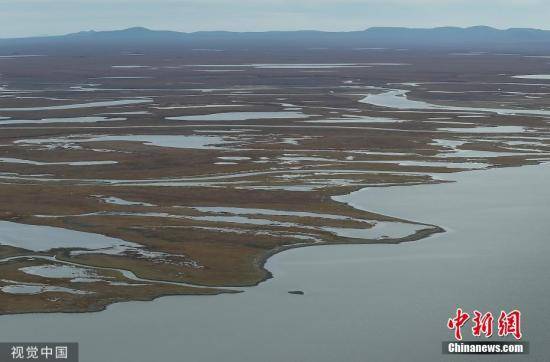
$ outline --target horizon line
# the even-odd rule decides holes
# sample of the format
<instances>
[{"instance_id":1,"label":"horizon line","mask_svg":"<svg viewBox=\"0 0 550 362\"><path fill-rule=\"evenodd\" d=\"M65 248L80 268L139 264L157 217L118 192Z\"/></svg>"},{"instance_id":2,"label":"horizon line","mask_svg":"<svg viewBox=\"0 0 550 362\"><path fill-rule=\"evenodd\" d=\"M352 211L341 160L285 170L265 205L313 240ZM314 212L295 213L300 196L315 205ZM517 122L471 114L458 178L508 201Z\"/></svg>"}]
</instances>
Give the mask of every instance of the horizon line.
<instances>
[{"instance_id":1,"label":"horizon line","mask_svg":"<svg viewBox=\"0 0 550 362\"><path fill-rule=\"evenodd\" d=\"M500 31L521 30L550 31L550 29L546 29L533 27L512 27L502 28L486 25L459 26L453 25L445 25L429 27L401 26L376 26L355 30L329 30L307 29L283 30L277 30L245 31L225 30L221 29L215 30L208 30L186 31L167 29L155 29L139 25L120 28L100 29L92 29L76 31L59 34L49 34L7 37L0 37L1 40L36 38L59 37L88 33L119 32L139 29L154 32L168 32L184 34L213 33L218 32L239 34L240 33L273 33L277 32L281 33L302 32L335 33L346 33L363 32L374 29L402 29L419 30L456 29L466 30L476 28L482 28Z\"/></svg>"}]
</instances>

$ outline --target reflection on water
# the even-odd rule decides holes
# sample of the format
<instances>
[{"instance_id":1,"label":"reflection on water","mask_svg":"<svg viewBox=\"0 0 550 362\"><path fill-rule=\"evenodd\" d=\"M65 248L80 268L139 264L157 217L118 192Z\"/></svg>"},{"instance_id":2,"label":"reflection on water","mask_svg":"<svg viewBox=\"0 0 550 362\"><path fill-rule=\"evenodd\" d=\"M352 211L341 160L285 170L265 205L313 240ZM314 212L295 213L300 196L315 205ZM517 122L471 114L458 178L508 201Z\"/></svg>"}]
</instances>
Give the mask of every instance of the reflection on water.
<instances>
[{"instance_id":1,"label":"reflection on water","mask_svg":"<svg viewBox=\"0 0 550 362\"><path fill-rule=\"evenodd\" d=\"M390 238L401 238L409 236L422 229L429 229L429 227L415 224L411 224L399 222L376 222L372 228L368 229L339 228L331 227L325 227L324 230L329 231L340 237L360 239L367 239L380 240Z\"/></svg>"},{"instance_id":2,"label":"reflection on water","mask_svg":"<svg viewBox=\"0 0 550 362\"><path fill-rule=\"evenodd\" d=\"M308 121L303 121L309 123L329 123L333 124L344 123L399 123L406 122L406 120L395 119L391 118L381 117L359 116L361 117L346 117L331 119L314 120Z\"/></svg>"},{"instance_id":3,"label":"reflection on water","mask_svg":"<svg viewBox=\"0 0 550 362\"><path fill-rule=\"evenodd\" d=\"M307 115L300 112L286 111L282 111L280 112L236 112L218 113L203 115L180 116L174 117L168 117L165 119L172 120L199 121L237 121L257 119L268 119L307 118Z\"/></svg>"},{"instance_id":4,"label":"reflection on water","mask_svg":"<svg viewBox=\"0 0 550 362\"><path fill-rule=\"evenodd\" d=\"M45 251L57 248L85 248L91 250L99 250L124 251L125 249L139 247L140 245L109 237L98 234L75 231L61 228L37 225L31 225L5 221L0 221L0 244L12 246L34 251Z\"/></svg>"},{"instance_id":5,"label":"reflection on water","mask_svg":"<svg viewBox=\"0 0 550 362\"><path fill-rule=\"evenodd\" d=\"M124 141L131 142L140 142L149 145L163 147L201 149L207 149L212 148L218 145L229 143L229 141L225 141L222 137L210 136L199 136L195 135L191 136L183 135L105 135L95 137L75 136L58 138L30 139L26 139L15 141L16 144L33 144L51 146L66 146L76 143L97 142Z\"/></svg>"},{"instance_id":6,"label":"reflection on water","mask_svg":"<svg viewBox=\"0 0 550 362\"><path fill-rule=\"evenodd\" d=\"M521 133L526 131L526 128L521 126L496 126L494 127L479 127L459 128L461 127L453 128L440 128L437 130L443 131L459 133Z\"/></svg>"},{"instance_id":7,"label":"reflection on water","mask_svg":"<svg viewBox=\"0 0 550 362\"><path fill-rule=\"evenodd\" d=\"M132 105L139 104L148 103L152 102L152 99L144 98L140 98L138 99L128 99L109 101L104 101L84 103L53 106L33 107L11 108L0 108L0 111L31 111L54 110L60 110L77 109L84 108L107 107L111 106Z\"/></svg>"},{"instance_id":8,"label":"reflection on water","mask_svg":"<svg viewBox=\"0 0 550 362\"><path fill-rule=\"evenodd\" d=\"M23 164L27 164L41 166L61 165L78 166L108 165L117 164L117 161L83 161L61 162L45 162L28 160L15 158L0 158L0 163Z\"/></svg>"},{"instance_id":9,"label":"reflection on water","mask_svg":"<svg viewBox=\"0 0 550 362\"><path fill-rule=\"evenodd\" d=\"M109 121L122 121L127 118L110 118L99 116L85 116L83 117L77 117L57 118L53 118L30 120L19 120L15 119L5 120L0 121L0 125L26 124L39 124L62 123L91 123Z\"/></svg>"},{"instance_id":10,"label":"reflection on water","mask_svg":"<svg viewBox=\"0 0 550 362\"><path fill-rule=\"evenodd\" d=\"M520 75L514 76L511 78L526 79L547 80L550 80L550 75L548 74L534 74L532 75Z\"/></svg>"},{"instance_id":11,"label":"reflection on water","mask_svg":"<svg viewBox=\"0 0 550 362\"><path fill-rule=\"evenodd\" d=\"M92 269L77 267L69 265L63 265L45 264L47 265L42 265L26 267L19 269L21 271L27 274L32 275L39 276L47 278L81 278L98 277L97 273Z\"/></svg>"},{"instance_id":12,"label":"reflection on water","mask_svg":"<svg viewBox=\"0 0 550 362\"><path fill-rule=\"evenodd\" d=\"M33 284L12 284L4 286L0 290L5 293L12 294L23 294L30 295L44 293L52 292L56 292L74 294L91 294L92 292L83 291L70 288L53 286L43 284L35 283Z\"/></svg>"},{"instance_id":13,"label":"reflection on water","mask_svg":"<svg viewBox=\"0 0 550 362\"><path fill-rule=\"evenodd\" d=\"M519 115L550 116L550 110L517 109L495 108L473 107L462 107L432 104L427 102L422 101L412 100L407 97L409 91L405 90L392 90L390 91L378 94L370 94L362 99L360 102L376 106L404 110L446 110L452 112L488 112L503 115Z\"/></svg>"}]
</instances>

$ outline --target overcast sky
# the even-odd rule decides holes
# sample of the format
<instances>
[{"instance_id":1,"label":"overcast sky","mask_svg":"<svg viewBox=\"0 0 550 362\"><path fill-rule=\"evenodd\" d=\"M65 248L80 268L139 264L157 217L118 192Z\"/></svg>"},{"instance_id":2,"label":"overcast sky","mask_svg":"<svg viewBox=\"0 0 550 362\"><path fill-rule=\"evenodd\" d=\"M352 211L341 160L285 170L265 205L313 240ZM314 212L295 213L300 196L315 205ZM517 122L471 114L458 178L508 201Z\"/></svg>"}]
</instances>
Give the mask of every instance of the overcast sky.
<instances>
[{"instance_id":1,"label":"overcast sky","mask_svg":"<svg viewBox=\"0 0 550 362\"><path fill-rule=\"evenodd\" d=\"M0 38L10 37L61 34L85 30L110 30L135 26L191 32L204 30L256 31L310 29L337 31L359 30L374 26L401 26L416 27L489 25L500 28L519 27L531 27L549 29L550 0L0 0Z\"/></svg>"}]
</instances>

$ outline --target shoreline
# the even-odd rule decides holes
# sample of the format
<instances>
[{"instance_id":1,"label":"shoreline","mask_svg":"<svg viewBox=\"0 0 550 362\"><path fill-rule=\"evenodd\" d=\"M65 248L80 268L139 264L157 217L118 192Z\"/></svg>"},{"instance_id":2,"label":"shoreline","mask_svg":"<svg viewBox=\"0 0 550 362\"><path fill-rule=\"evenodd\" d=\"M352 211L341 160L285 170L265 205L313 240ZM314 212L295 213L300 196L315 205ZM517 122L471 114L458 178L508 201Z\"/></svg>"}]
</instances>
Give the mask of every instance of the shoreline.
<instances>
[{"instance_id":1,"label":"shoreline","mask_svg":"<svg viewBox=\"0 0 550 362\"><path fill-rule=\"evenodd\" d=\"M210 285L187 282L179 282L171 280L141 278L134 272L130 270L98 266L91 264L79 263L58 258L58 254L54 256L44 255L35 255L13 256L0 260L0 264L7 259L29 258L38 259L46 259L69 265L105 270L117 271L122 274L126 272L134 275L138 281L150 282L154 284L164 284L184 286L192 288L197 288L210 291L207 293L181 293L175 292L158 294L147 298L139 299L128 297L113 302L93 304L88 310L69 310L65 311L51 310L6 313L0 314L0 318L3 316L33 314L46 314L59 313L63 314L96 313L104 311L111 305L136 301L150 302L162 297L173 296L211 296L225 294L239 294L247 291L237 288L253 288L273 278L273 274L265 266L269 259L275 255L289 250L316 246L339 245L395 245L422 240L438 234L447 232L443 227L436 225L416 222L388 215L379 214L373 211L360 209L352 204L339 201L335 199L355 192L374 187L379 188L406 186L438 185L436 184L459 182L454 180L441 180L433 179L427 182L420 182L413 184L382 185L353 188L347 194L330 196L333 201L344 204L360 212L373 213L394 221L426 226L430 228L418 230L413 234L400 238L359 241L362 239L346 238L340 238L341 242L320 242L309 244L296 244L286 245L269 251L254 260L254 266L265 271L265 277L258 281L250 284ZM537 161L532 164L509 165L503 166L496 165L482 170L469 169L449 174L477 171L482 172L495 169L510 168L520 168L524 166L534 165L538 166L549 161Z\"/></svg>"},{"instance_id":2,"label":"shoreline","mask_svg":"<svg viewBox=\"0 0 550 362\"><path fill-rule=\"evenodd\" d=\"M321 242L309 244L294 244L288 245L268 251L255 260L255 266L266 271L266 276L262 279L252 284L232 285L225 285L221 286L179 282L159 279L148 279L140 277L130 270L96 266L89 264L83 264L44 255L40 256L27 255L10 257L0 260L0 264L7 259L31 258L52 260L58 262L69 265L99 269L117 271L121 273L126 272L134 274L138 281L151 282L155 284L171 284L203 289L216 292L207 294L197 293L173 293L159 294L153 297L146 299L134 299L130 298L110 303L86 310L80 311L53 311L47 310L36 312L17 312L0 314L0 319L2 316L32 314L46 314L59 313L63 314L96 313L104 311L111 305L137 301L141 301L150 302L162 297L173 296L212 296L224 294L237 294L247 292L244 290L232 290L239 288L253 288L273 278L273 274L265 266L269 259L273 256L277 254L295 249L318 246L339 245L371 245L375 244L386 245L396 245L421 240L447 231L443 228L436 225L415 222L386 215L381 216L397 221L430 227L428 228L419 230L414 233L400 238L359 241L362 239L346 238L341 238L342 242ZM419 183L416 185L427 185L441 183L434 179L434 182ZM376 186L379 187L393 187L397 185ZM370 211L358 209L351 205L348 205L359 211ZM342 196L344 195L336 195L331 197L335 202L334 197ZM349 193L365 189L363 188L356 188L358 189ZM408 184L398 186L413 186Z\"/></svg>"},{"instance_id":3,"label":"shoreline","mask_svg":"<svg viewBox=\"0 0 550 362\"><path fill-rule=\"evenodd\" d=\"M148 279L140 277L130 270L96 266L89 264L82 264L45 255L33 255L13 256L0 260L0 264L9 259L29 258L50 260L69 265L116 271L121 273L128 272L134 274L137 281L151 282L155 284L172 284L208 290L214 293L171 293L159 294L153 297L142 299L130 298L104 304L98 304L94 307L87 310L63 311L50 310L26 312L17 312L0 314L0 318L6 316L33 314L71 314L98 313L106 310L112 305L137 301L150 302L163 297L176 296L215 296L225 294L238 294L246 292L246 290L238 290L238 288L253 288L273 278L273 274L265 266L269 259L277 254L295 249L319 246L350 245L397 245L421 240L447 232L443 227L436 225L416 222L388 215L380 215L394 220L431 227L427 229L421 229L410 235L401 238L364 241L357 241L361 239L342 238L343 242L321 242L310 244L300 244L288 245L271 250L256 259L255 266L266 271L266 277L252 284L232 285L217 286L157 279ZM375 186L381 188L403 186L423 186L445 183L460 182L453 180L435 180L431 182L412 184ZM482 172L494 169L513 168L519 168L532 165L517 165L515 166L496 166L483 170L465 170L458 173L475 171ZM370 186L365 188L360 188L343 195L333 195L332 199L337 202L344 203L333 199L372 187ZM351 204L346 204L357 210L372 213L375 211L363 210ZM533 166L539 166L549 161L539 161Z\"/></svg>"}]
</instances>

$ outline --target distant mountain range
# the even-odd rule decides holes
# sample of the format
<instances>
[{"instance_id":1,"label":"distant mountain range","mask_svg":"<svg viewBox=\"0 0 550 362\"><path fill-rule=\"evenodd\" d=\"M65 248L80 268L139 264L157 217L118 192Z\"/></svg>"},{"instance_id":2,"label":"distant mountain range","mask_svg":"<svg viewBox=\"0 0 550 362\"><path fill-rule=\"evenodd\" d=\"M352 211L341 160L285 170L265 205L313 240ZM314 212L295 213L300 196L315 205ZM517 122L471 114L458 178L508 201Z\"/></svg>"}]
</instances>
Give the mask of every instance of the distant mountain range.
<instances>
[{"instance_id":1,"label":"distant mountain range","mask_svg":"<svg viewBox=\"0 0 550 362\"><path fill-rule=\"evenodd\" d=\"M387 27L375 27L363 31L341 32L301 31L241 32L211 31L188 33L170 31L160 31L139 27L113 31L85 31L66 35L9 39L0 39L0 54L38 50L47 52L53 49L67 51L77 48L80 53L85 49L110 48L133 50L154 47L174 47L179 49L196 48L214 49L262 48L378 48L394 48L443 49L487 51L522 51L540 53L550 51L550 31L526 28L514 28L501 30L485 26L478 26L469 28L445 27L426 29Z\"/></svg>"}]
</instances>

